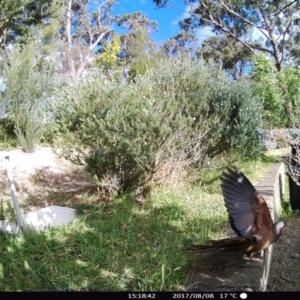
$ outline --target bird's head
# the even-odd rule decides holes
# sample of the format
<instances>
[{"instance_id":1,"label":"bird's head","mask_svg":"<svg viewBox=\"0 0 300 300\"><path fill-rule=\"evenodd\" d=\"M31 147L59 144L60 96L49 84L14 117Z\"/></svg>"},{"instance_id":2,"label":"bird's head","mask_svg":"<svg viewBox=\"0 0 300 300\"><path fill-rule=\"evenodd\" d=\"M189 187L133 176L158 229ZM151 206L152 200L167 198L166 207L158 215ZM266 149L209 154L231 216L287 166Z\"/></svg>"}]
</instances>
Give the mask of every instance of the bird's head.
<instances>
[{"instance_id":1,"label":"bird's head","mask_svg":"<svg viewBox=\"0 0 300 300\"><path fill-rule=\"evenodd\" d=\"M274 224L276 235L279 236L282 234L283 229L287 224L284 220L280 220L278 221Z\"/></svg>"}]
</instances>

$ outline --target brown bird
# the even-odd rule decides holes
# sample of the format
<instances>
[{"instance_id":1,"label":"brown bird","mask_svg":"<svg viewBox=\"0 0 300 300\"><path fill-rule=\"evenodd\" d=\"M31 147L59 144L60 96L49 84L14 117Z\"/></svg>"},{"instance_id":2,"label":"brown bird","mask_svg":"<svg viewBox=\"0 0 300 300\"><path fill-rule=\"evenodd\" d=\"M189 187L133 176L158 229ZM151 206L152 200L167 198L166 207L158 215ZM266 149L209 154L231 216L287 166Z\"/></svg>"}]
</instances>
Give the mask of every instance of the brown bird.
<instances>
[{"instance_id":1,"label":"brown bird","mask_svg":"<svg viewBox=\"0 0 300 300\"><path fill-rule=\"evenodd\" d=\"M219 240L213 240L207 245L191 245L190 250L198 250L201 252L205 252L222 249L232 251L241 251L251 257L256 253L265 249L270 245L278 240L287 222L279 220L274 225L267 205L264 199L257 191L245 175L237 168L234 170L227 168L228 173L222 172L221 186L225 202L228 212L230 225L237 235L236 237L232 237Z\"/></svg>"}]
</instances>

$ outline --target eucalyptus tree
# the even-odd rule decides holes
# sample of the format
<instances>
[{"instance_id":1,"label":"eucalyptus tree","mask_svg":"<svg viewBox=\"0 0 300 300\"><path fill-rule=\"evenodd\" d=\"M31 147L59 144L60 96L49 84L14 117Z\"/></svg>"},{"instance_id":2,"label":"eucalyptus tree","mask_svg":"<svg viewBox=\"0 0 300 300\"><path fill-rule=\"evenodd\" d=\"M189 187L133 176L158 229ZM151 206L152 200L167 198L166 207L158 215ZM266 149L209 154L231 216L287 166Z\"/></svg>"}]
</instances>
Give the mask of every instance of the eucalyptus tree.
<instances>
[{"instance_id":1,"label":"eucalyptus tree","mask_svg":"<svg viewBox=\"0 0 300 300\"><path fill-rule=\"evenodd\" d=\"M223 35L234 40L253 53L262 52L271 56L274 60L277 71L282 70L284 64L290 57L290 53L291 47L288 47L288 42L296 35L299 30L299 14L300 2L297 0L278 0L268 1L248 0L244 1L238 0L186 0L185 2L188 6L188 11L189 16L180 22L180 26L184 29L190 31L209 26L216 35ZM163 7L172 2L167 0L153 0L158 6Z\"/></svg>"},{"instance_id":2,"label":"eucalyptus tree","mask_svg":"<svg viewBox=\"0 0 300 300\"><path fill-rule=\"evenodd\" d=\"M156 60L155 56L157 53L158 46L154 39L152 38L151 33L158 30L158 26L157 22L149 19L144 13L140 12L135 12L135 13L118 16L115 19L117 23L125 32L121 36L121 40L122 44L120 54L120 56L125 63L127 67L130 78L134 78L138 74L144 74L148 68L154 65Z\"/></svg>"},{"instance_id":3,"label":"eucalyptus tree","mask_svg":"<svg viewBox=\"0 0 300 300\"><path fill-rule=\"evenodd\" d=\"M60 30L62 42L61 49L63 60L63 64L65 68L65 72L69 74L72 80L77 80L92 63L96 57L101 51L108 40L110 40L110 35L113 31L114 18L113 17L113 10L118 0L64 0L64 6L65 10L64 17L64 21Z\"/></svg>"},{"instance_id":4,"label":"eucalyptus tree","mask_svg":"<svg viewBox=\"0 0 300 300\"><path fill-rule=\"evenodd\" d=\"M213 61L219 63L226 72L231 75L233 79L237 80L245 76L250 71L251 61L253 54L250 50L239 43L235 40L231 38L227 38L223 36L214 36L206 39L203 43L202 48L198 49L197 54L202 57L205 61Z\"/></svg>"},{"instance_id":5,"label":"eucalyptus tree","mask_svg":"<svg viewBox=\"0 0 300 300\"><path fill-rule=\"evenodd\" d=\"M178 55L180 53L188 53L193 54L195 51L197 47L197 39L195 35L189 32L185 31L181 31L176 35L172 37L163 43L162 47L162 51L166 56L170 57Z\"/></svg>"},{"instance_id":6,"label":"eucalyptus tree","mask_svg":"<svg viewBox=\"0 0 300 300\"><path fill-rule=\"evenodd\" d=\"M21 0L17 1L13 0L0 0L0 44L2 47L11 42L16 40L23 36L27 37L26 36L30 31L32 26L47 22L47 20L55 14L55 11L52 9L54 4L58 5L59 1L53 0Z\"/></svg>"}]
</instances>

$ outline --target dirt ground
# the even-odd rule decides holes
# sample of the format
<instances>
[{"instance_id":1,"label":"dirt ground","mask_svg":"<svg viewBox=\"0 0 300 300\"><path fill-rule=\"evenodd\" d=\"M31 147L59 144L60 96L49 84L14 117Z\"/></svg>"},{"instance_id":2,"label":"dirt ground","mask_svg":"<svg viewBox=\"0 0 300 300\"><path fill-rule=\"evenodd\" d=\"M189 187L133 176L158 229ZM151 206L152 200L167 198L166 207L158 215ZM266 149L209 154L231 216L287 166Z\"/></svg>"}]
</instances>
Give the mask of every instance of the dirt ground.
<instances>
[{"instance_id":1,"label":"dirt ground","mask_svg":"<svg viewBox=\"0 0 300 300\"><path fill-rule=\"evenodd\" d=\"M288 225L284 229L284 231L282 235L275 245L274 249L274 253L271 266L270 273L268 288L269 291L300 291L300 216L298 217L293 217L286 220ZM282 156L286 155L290 153L290 148L283 148L266 152L266 155L273 155Z\"/></svg>"},{"instance_id":2,"label":"dirt ground","mask_svg":"<svg viewBox=\"0 0 300 300\"><path fill-rule=\"evenodd\" d=\"M38 147L34 153L26 153L19 149L15 149L8 151L0 151L0 202L2 211L12 206L12 200L8 183L6 168L6 162L5 157L9 156L13 179L22 211L24 213L31 211L50 205L58 205L71 207L75 207L81 201L84 195L83 191L87 192L95 186L88 175L81 166L76 165L54 153L50 147Z\"/></svg>"},{"instance_id":3,"label":"dirt ground","mask_svg":"<svg viewBox=\"0 0 300 300\"><path fill-rule=\"evenodd\" d=\"M300 217L293 217L286 220L288 225L284 228L284 231L282 235L275 245L274 249L274 253L271 266L270 273L268 288L268 291L300 291Z\"/></svg>"}]
</instances>

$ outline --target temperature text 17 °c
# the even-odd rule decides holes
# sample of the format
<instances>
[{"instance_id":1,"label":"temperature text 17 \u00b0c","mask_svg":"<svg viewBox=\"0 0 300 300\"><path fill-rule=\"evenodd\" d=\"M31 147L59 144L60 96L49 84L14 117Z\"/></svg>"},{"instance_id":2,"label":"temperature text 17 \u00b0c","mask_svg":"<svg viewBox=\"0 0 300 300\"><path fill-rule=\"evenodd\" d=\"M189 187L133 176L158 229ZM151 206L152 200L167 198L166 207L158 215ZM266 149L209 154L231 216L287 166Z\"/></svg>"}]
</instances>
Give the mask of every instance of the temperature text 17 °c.
<instances>
[{"instance_id":1,"label":"temperature text 17 \u00b0c","mask_svg":"<svg viewBox=\"0 0 300 300\"><path fill-rule=\"evenodd\" d=\"M238 294L236 293L221 293L220 295L220 299L226 299L226 298L230 299L234 299L238 298Z\"/></svg>"}]
</instances>

